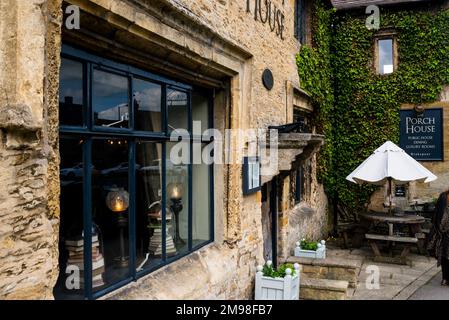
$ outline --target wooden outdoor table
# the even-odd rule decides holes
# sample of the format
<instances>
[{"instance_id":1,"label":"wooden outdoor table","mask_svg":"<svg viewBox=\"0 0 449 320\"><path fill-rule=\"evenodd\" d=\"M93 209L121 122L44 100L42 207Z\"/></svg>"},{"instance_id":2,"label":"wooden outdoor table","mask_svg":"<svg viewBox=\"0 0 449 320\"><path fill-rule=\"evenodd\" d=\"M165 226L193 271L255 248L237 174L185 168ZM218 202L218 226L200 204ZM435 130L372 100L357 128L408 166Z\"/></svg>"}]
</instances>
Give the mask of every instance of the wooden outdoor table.
<instances>
[{"instance_id":1,"label":"wooden outdoor table","mask_svg":"<svg viewBox=\"0 0 449 320\"><path fill-rule=\"evenodd\" d=\"M367 233L365 236L374 253L374 260L380 262L384 262L406 264L407 262L407 257L410 251L410 244L417 244L419 252L423 255L425 253L424 246L424 235L421 228L422 224L425 223L425 218L418 215L405 214L401 216L387 213L371 212L360 214L360 217L364 220L371 223L375 223L375 222L388 224L389 228L389 235L373 234ZM379 249L378 244L379 241L387 241L390 245L390 249L393 244L397 242L404 243L404 249L399 257L386 256L382 256ZM402 236L394 234L394 225L405 225L409 227L410 231L410 236Z\"/></svg>"}]
</instances>

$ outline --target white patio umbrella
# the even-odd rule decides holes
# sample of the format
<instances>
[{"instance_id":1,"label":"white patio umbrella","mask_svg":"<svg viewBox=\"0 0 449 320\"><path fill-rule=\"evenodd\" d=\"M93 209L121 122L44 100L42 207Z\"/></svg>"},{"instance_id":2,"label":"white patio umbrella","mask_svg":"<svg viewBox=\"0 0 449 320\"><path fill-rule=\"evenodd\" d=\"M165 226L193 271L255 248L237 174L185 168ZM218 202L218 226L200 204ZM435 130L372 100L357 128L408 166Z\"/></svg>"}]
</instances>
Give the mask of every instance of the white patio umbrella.
<instances>
[{"instance_id":1,"label":"white patio umbrella","mask_svg":"<svg viewBox=\"0 0 449 320\"><path fill-rule=\"evenodd\" d=\"M391 210L391 183L393 179L397 184L402 184L413 181L416 181L428 183L437 179L435 175L406 153L406 152L391 141L387 141L380 147L351 173L345 178L354 183L362 184L367 183L367 184L382 185L387 181L389 182L389 190L390 212Z\"/></svg>"}]
</instances>

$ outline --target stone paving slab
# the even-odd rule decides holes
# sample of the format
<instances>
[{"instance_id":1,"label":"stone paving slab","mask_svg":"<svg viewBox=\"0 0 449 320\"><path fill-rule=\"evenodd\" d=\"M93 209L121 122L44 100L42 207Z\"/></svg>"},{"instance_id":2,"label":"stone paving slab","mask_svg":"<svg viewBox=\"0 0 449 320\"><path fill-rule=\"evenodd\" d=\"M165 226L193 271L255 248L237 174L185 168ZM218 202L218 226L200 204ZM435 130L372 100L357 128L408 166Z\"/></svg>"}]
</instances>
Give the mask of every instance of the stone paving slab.
<instances>
[{"instance_id":1,"label":"stone paving slab","mask_svg":"<svg viewBox=\"0 0 449 320\"><path fill-rule=\"evenodd\" d=\"M356 289L353 296L348 299L355 300L392 300L395 294L400 291L403 287L402 285L381 285L379 290L370 290L366 289L364 285Z\"/></svg>"},{"instance_id":2,"label":"stone paving slab","mask_svg":"<svg viewBox=\"0 0 449 320\"><path fill-rule=\"evenodd\" d=\"M403 285L407 286L408 285L412 282L416 280L416 276L412 275L403 274L391 273L387 273L381 272L380 279L380 284L383 285ZM367 281L365 280L370 276L369 274L364 272L360 274L358 281L363 284Z\"/></svg>"},{"instance_id":3,"label":"stone paving slab","mask_svg":"<svg viewBox=\"0 0 449 320\"><path fill-rule=\"evenodd\" d=\"M440 284L442 277L440 269L438 269L438 273L426 283L415 291L408 299L411 300L449 300L449 286L441 286Z\"/></svg>"},{"instance_id":4,"label":"stone paving slab","mask_svg":"<svg viewBox=\"0 0 449 320\"><path fill-rule=\"evenodd\" d=\"M374 262L370 248L364 247L365 248L354 250L332 249L328 251L328 256L341 258L358 261L362 264L358 278L358 283L356 289L348 294L348 299L357 300L403 300L407 299L411 296L421 287L434 277L440 271L436 267L436 260L432 258L416 254L410 254L411 265L400 265ZM379 289L366 289L366 280L369 275L366 271L368 266L378 266L380 275Z\"/></svg>"}]
</instances>

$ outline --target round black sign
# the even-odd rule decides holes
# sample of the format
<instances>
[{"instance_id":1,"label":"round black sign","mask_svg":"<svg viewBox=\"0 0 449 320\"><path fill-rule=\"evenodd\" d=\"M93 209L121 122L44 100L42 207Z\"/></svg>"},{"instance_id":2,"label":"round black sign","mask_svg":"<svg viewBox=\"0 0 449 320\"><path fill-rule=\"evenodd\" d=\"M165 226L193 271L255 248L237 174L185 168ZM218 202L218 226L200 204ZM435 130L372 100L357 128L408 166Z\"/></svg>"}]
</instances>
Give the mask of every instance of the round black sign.
<instances>
[{"instance_id":1,"label":"round black sign","mask_svg":"<svg viewBox=\"0 0 449 320\"><path fill-rule=\"evenodd\" d=\"M262 75L262 80L263 84L267 90L271 90L273 88L274 82L273 75L270 69L265 69Z\"/></svg>"}]
</instances>

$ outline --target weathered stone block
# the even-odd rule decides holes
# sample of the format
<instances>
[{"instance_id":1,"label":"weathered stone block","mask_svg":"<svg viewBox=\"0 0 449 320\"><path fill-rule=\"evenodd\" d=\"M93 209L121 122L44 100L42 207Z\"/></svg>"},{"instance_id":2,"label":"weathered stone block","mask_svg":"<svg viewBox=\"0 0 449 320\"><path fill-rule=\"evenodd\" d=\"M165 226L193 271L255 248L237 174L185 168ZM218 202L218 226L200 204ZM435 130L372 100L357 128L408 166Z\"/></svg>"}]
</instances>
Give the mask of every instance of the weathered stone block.
<instances>
[{"instance_id":1,"label":"weathered stone block","mask_svg":"<svg viewBox=\"0 0 449 320\"><path fill-rule=\"evenodd\" d=\"M348 282L344 281L333 280L323 279L312 279L302 278L301 283L300 298L306 300L345 300L347 296Z\"/></svg>"},{"instance_id":2,"label":"weathered stone block","mask_svg":"<svg viewBox=\"0 0 449 320\"><path fill-rule=\"evenodd\" d=\"M42 126L36 120L33 116L32 112L31 107L25 104L10 104L0 108L0 128L9 129L22 130L37 131Z\"/></svg>"},{"instance_id":3,"label":"weathered stone block","mask_svg":"<svg viewBox=\"0 0 449 320\"><path fill-rule=\"evenodd\" d=\"M301 288L300 295L300 299L305 300L346 300L346 293L342 292L330 291L320 290L308 288Z\"/></svg>"},{"instance_id":4,"label":"weathered stone block","mask_svg":"<svg viewBox=\"0 0 449 320\"><path fill-rule=\"evenodd\" d=\"M340 268L336 267L334 268L329 268L328 277L329 279L342 280L348 281L351 285L352 286L354 286L357 282L357 278L358 274L356 269L344 268Z\"/></svg>"}]
</instances>

